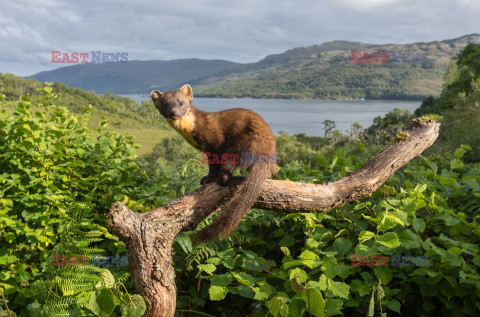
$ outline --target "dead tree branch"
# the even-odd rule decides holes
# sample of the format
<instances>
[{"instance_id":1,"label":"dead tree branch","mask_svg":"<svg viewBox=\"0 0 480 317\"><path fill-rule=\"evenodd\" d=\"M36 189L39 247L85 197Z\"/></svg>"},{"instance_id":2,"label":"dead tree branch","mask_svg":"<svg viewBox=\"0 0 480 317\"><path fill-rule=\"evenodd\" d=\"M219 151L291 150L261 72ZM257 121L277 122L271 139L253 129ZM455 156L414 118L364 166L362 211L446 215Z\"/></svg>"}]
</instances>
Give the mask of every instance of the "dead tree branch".
<instances>
[{"instance_id":1,"label":"dead tree branch","mask_svg":"<svg viewBox=\"0 0 480 317\"><path fill-rule=\"evenodd\" d=\"M114 203L108 216L110 228L126 243L128 251L129 266L136 289L144 298L147 304L146 316L173 316L176 308L176 291L174 270L171 263L172 244L176 235L184 231L194 230L200 222L221 208L234 191L235 186L221 187L214 183L210 183L176 199L161 207L143 214L133 212L121 203ZM333 209L347 203L370 195L401 167L432 145L438 135L440 125L431 120L414 119L407 128L408 139L388 147L361 168L353 173L335 181L320 185L274 180L267 180L254 207L269 210L288 212L308 212Z\"/></svg>"}]
</instances>

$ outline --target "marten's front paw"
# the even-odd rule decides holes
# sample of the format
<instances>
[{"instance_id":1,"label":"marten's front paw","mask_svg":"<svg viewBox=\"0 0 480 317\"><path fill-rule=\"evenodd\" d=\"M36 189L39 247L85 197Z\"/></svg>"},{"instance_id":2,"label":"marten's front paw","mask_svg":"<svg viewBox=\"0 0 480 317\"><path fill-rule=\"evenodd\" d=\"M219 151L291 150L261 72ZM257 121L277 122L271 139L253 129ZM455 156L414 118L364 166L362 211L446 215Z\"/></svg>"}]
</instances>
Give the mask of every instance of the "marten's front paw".
<instances>
[{"instance_id":1,"label":"marten's front paw","mask_svg":"<svg viewBox=\"0 0 480 317\"><path fill-rule=\"evenodd\" d=\"M221 174L221 175L216 177L215 180L216 183L222 186L228 185L227 184L230 178L230 175L226 174Z\"/></svg>"},{"instance_id":2,"label":"marten's front paw","mask_svg":"<svg viewBox=\"0 0 480 317\"><path fill-rule=\"evenodd\" d=\"M208 175L206 176L205 176L200 180L200 184L203 185L207 184L211 182L215 181L215 180L212 176Z\"/></svg>"}]
</instances>

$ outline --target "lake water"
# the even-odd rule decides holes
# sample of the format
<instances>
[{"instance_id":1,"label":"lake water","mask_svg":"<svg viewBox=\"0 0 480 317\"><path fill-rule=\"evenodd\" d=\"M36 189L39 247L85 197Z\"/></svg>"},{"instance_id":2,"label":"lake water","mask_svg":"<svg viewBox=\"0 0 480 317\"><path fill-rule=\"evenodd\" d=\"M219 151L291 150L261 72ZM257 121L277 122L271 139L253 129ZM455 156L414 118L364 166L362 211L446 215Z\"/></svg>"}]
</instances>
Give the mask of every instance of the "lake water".
<instances>
[{"instance_id":1,"label":"lake water","mask_svg":"<svg viewBox=\"0 0 480 317\"><path fill-rule=\"evenodd\" d=\"M238 107L250 109L261 115L269 125L276 135L280 131L286 131L291 135L301 133L311 136L323 136L324 132L322 122L327 119L336 122L336 128L343 132L348 131L353 123L357 122L366 128L372 124L375 117L384 115L395 108L406 109L412 112L421 105L421 101L378 100L344 100L340 101L334 100L306 100L284 99L252 99L200 98L194 97L193 103L197 108L207 111L216 111ZM119 96L131 98L139 103L143 100L150 100L150 96L138 94L125 94Z\"/></svg>"}]
</instances>

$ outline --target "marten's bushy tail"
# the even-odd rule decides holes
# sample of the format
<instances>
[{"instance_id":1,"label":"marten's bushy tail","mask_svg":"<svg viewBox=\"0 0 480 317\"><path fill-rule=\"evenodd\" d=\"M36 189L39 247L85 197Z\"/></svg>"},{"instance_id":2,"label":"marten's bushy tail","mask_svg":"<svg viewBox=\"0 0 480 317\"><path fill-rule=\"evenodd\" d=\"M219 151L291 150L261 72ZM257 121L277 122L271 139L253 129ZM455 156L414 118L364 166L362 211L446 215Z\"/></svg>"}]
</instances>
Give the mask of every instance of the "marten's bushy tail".
<instances>
[{"instance_id":1,"label":"marten's bushy tail","mask_svg":"<svg viewBox=\"0 0 480 317\"><path fill-rule=\"evenodd\" d=\"M233 195L232 199L228 202L222 210L222 213L215 219L213 223L201 230L195 237L196 242L207 242L218 237L224 239L234 230L248 210L252 207L260 193L264 183L270 173L270 164L253 164L251 170L244 181L240 185Z\"/></svg>"}]
</instances>

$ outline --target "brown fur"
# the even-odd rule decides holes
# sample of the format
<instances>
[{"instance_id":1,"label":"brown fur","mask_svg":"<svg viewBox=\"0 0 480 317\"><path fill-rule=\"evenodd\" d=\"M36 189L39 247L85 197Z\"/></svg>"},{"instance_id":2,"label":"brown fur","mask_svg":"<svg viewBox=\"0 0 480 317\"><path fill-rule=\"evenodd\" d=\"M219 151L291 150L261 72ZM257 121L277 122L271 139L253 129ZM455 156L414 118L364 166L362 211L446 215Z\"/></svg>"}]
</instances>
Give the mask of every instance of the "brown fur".
<instances>
[{"instance_id":1,"label":"brown fur","mask_svg":"<svg viewBox=\"0 0 480 317\"><path fill-rule=\"evenodd\" d=\"M163 93L156 90L152 91L151 96L155 106L173 127L192 145L201 151L216 154L220 157L223 153L234 154L249 153L253 155L260 154L271 156L276 154L275 139L268 125L259 115L252 111L240 108L231 109L215 112L206 112L195 108L191 102L193 97L192 90L189 85L185 85L178 91L171 91ZM256 163L234 164L209 164L209 174L200 180L202 185L214 181L221 185L226 185L236 168L246 169L249 173L245 180L239 186L231 200L225 206L222 213L212 224L201 230L197 236L197 240L204 242L220 237L225 238L233 231L247 211L253 205L261 190L264 182L269 175L276 173L276 162L269 161L261 164Z\"/></svg>"}]
</instances>

